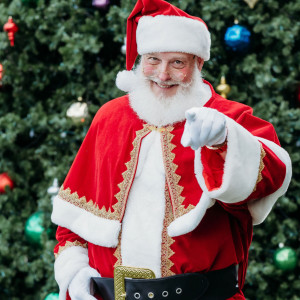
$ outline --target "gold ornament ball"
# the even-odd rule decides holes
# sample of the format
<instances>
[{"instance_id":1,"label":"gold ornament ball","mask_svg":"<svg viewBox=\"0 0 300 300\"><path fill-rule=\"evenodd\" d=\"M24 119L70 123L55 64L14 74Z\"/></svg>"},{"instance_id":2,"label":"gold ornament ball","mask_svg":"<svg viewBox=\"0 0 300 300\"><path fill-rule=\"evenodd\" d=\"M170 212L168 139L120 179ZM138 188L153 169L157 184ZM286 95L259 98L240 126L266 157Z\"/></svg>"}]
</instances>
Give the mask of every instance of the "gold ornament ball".
<instances>
[{"instance_id":1,"label":"gold ornament ball","mask_svg":"<svg viewBox=\"0 0 300 300\"><path fill-rule=\"evenodd\" d=\"M220 93L222 97L227 98L227 95L230 91L231 90L230 85L229 86L226 82L225 76L222 76L221 79L220 83L217 87L216 90Z\"/></svg>"},{"instance_id":2,"label":"gold ornament ball","mask_svg":"<svg viewBox=\"0 0 300 300\"><path fill-rule=\"evenodd\" d=\"M245 1L252 10L254 8L256 4L259 0L244 0L244 3Z\"/></svg>"}]
</instances>

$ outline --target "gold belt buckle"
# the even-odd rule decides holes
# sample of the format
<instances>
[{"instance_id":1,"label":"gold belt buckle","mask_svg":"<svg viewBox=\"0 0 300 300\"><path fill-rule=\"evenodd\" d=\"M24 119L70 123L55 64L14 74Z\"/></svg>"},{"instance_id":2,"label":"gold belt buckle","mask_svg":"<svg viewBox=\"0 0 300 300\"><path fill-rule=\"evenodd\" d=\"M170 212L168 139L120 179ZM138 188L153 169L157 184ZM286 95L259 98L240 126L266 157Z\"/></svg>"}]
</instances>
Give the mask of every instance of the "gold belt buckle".
<instances>
[{"instance_id":1,"label":"gold belt buckle","mask_svg":"<svg viewBox=\"0 0 300 300\"><path fill-rule=\"evenodd\" d=\"M149 269L132 267L122 266L117 266L114 270L114 284L115 300L125 300L126 298L125 283L125 278L140 279L154 279L155 275L153 271Z\"/></svg>"}]
</instances>

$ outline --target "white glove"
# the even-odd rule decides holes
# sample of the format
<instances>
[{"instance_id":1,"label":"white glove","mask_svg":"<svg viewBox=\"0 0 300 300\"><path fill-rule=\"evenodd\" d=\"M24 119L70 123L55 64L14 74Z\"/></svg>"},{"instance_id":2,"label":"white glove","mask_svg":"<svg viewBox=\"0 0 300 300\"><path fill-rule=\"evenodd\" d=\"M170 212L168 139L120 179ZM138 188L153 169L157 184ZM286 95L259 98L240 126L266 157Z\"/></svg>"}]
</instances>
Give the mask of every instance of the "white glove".
<instances>
[{"instance_id":1,"label":"white glove","mask_svg":"<svg viewBox=\"0 0 300 300\"><path fill-rule=\"evenodd\" d=\"M91 286L91 277L101 277L99 273L94 269L89 266L80 270L74 277L71 282L69 286L69 294L72 300L96 300L96 298L91 295L93 292Z\"/></svg>"},{"instance_id":2,"label":"white glove","mask_svg":"<svg viewBox=\"0 0 300 300\"><path fill-rule=\"evenodd\" d=\"M207 146L219 145L225 142L227 135L226 120L225 116L221 113L214 109L204 107L198 108L195 107L190 109L185 112L186 120L185 128L181 140L181 144L185 147L190 146L193 150L197 150L198 148L206 145Z\"/></svg>"}]
</instances>

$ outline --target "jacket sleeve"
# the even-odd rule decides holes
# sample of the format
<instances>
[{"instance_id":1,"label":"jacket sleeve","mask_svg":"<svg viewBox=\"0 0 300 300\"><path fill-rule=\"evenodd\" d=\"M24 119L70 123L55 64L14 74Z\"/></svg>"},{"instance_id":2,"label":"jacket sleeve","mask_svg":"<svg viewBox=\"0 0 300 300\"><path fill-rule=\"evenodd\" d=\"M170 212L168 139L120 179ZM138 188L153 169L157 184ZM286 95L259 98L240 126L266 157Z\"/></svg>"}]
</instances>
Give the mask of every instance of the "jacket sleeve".
<instances>
[{"instance_id":1,"label":"jacket sleeve","mask_svg":"<svg viewBox=\"0 0 300 300\"><path fill-rule=\"evenodd\" d=\"M90 243L107 247L116 247L118 243L118 238L121 227L119 220L107 218L107 214L111 213L110 205L114 199L110 196L113 194L112 189L103 186L109 183L109 175L103 175L105 171L110 175L111 169L105 169L106 162L105 155L105 151L111 152L106 144L113 144L114 140L106 129L110 124L108 120L110 116L107 112L103 113L106 109L104 104L99 110L94 119L84 139L60 190L58 194L54 197L51 218L52 222L57 225L68 229L72 232L83 238ZM116 145L114 153L117 152L118 147ZM105 228L110 230L99 230L99 228ZM122 177L123 174L117 174Z\"/></svg>"},{"instance_id":2,"label":"jacket sleeve","mask_svg":"<svg viewBox=\"0 0 300 300\"><path fill-rule=\"evenodd\" d=\"M63 227L58 226L56 236L58 243L54 249L55 260L54 267L55 278L58 284L60 292L59 293L59 300L70 299L68 292L68 287L72 280L78 272L84 268L89 266L89 261L87 245L88 245L86 241L74 233L67 229Z\"/></svg>"},{"instance_id":3,"label":"jacket sleeve","mask_svg":"<svg viewBox=\"0 0 300 300\"><path fill-rule=\"evenodd\" d=\"M291 178L291 162L289 156L285 150L281 148L273 126L269 123L252 115L252 110L249 109L240 114L235 120L226 115L226 120L228 132L227 141L226 155L224 159L219 151L214 150L203 147L196 151L195 156L195 172L199 183L204 192L210 197L219 200L223 205L229 209L233 205L239 205L247 203L248 207L253 219L254 224L260 223L266 218L277 199L286 192L288 186Z\"/></svg>"}]
</instances>

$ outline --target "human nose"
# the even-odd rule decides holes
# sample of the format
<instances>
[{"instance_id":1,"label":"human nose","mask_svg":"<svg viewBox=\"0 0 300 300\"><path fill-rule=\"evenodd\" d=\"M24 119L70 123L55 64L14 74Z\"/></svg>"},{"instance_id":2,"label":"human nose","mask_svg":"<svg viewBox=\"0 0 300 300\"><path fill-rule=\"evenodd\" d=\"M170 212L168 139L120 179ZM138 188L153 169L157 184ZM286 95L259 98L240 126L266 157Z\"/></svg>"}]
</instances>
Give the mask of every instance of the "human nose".
<instances>
[{"instance_id":1,"label":"human nose","mask_svg":"<svg viewBox=\"0 0 300 300\"><path fill-rule=\"evenodd\" d=\"M158 71L158 75L157 75L159 80L164 81L170 80L171 78L169 71L169 68L167 63L162 63L160 66L159 70Z\"/></svg>"}]
</instances>

